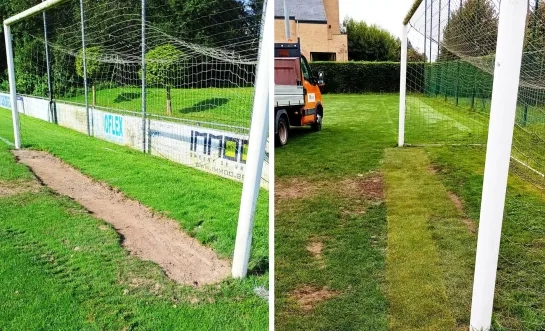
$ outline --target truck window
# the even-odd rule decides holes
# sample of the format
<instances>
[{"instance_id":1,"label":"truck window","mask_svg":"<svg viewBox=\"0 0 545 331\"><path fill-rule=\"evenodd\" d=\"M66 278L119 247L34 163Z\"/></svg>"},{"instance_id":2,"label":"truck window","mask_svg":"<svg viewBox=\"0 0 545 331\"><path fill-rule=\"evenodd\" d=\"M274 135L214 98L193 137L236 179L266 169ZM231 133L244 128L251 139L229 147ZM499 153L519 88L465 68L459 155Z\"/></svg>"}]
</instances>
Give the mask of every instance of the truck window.
<instances>
[{"instance_id":1,"label":"truck window","mask_svg":"<svg viewBox=\"0 0 545 331\"><path fill-rule=\"evenodd\" d=\"M301 66L304 78L308 81L310 80L310 69L306 60L304 57L301 57Z\"/></svg>"}]
</instances>

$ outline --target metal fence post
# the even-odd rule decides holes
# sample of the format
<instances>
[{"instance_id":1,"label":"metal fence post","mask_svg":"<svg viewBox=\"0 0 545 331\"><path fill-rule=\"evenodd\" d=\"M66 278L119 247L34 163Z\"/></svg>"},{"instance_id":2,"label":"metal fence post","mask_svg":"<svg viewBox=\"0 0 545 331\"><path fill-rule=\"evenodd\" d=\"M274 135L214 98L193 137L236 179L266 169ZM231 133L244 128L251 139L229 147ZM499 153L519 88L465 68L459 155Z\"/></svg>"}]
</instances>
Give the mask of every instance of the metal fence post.
<instances>
[{"instance_id":1,"label":"metal fence post","mask_svg":"<svg viewBox=\"0 0 545 331\"><path fill-rule=\"evenodd\" d=\"M82 46L82 58L84 78L84 83L85 103L87 123L87 129L88 135L91 135L90 116L89 108L88 91L87 69L86 58L85 30L84 17L84 4L83 0L80 0L80 8L81 24Z\"/></svg>"},{"instance_id":2,"label":"metal fence post","mask_svg":"<svg viewBox=\"0 0 545 331\"><path fill-rule=\"evenodd\" d=\"M283 5L285 20L285 34L286 40L289 40L291 38L290 23L289 13L286 0L283 0Z\"/></svg>"},{"instance_id":3,"label":"metal fence post","mask_svg":"<svg viewBox=\"0 0 545 331\"><path fill-rule=\"evenodd\" d=\"M44 32L44 38L46 61L46 66L48 85L49 110L51 118L51 122L57 123L56 111L53 102L53 89L51 69L50 57L48 41L47 17L45 10L42 14L43 18ZM42 2L44 1L46 0L42 0Z\"/></svg>"},{"instance_id":4,"label":"metal fence post","mask_svg":"<svg viewBox=\"0 0 545 331\"><path fill-rule=\"evenodd\" d=\"M142 150L145 154L146 150L146 63L145 59L146 51L146 38L145 31L146 9L146 4L145 0L141 0L141 37L142 41L141 50L142 61L141 66L142 77L141 98L142 102L141 106L142 110Z\"/></svg>"}]
</instances>

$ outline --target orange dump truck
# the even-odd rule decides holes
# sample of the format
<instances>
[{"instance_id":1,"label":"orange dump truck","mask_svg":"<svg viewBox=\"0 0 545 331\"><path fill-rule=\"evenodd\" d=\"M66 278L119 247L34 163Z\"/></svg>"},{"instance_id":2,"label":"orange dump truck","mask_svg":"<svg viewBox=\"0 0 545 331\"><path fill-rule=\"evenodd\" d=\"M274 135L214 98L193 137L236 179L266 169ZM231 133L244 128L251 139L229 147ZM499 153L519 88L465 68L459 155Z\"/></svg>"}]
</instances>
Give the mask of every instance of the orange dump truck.
<instances>
[{"instance_id":1,"label":"orange dump truck","mask_svg":"<svg viewBox=\"0 0 545 331\"><path fill-rule=\"evenodd\" d=\"M276 144L283 147L288 141L290 127L295 126L303 126L310 125L314 131L321 131L323 115L323 105L320 87L324 85L323 72L320 72L316 77L312 72L310 67L305 57L301 53L299 41L298 43L275 43L275 50L274 71L275 87L275 130Z\"/></svg>"}]
</instances>

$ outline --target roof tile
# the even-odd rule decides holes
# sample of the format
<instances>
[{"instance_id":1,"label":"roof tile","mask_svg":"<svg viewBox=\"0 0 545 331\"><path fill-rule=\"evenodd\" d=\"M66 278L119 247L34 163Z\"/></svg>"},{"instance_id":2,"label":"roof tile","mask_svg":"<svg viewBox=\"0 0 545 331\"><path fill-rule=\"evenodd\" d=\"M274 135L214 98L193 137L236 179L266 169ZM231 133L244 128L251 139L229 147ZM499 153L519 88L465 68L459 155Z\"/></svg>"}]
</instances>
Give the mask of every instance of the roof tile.
<instances>
[{"instance_id":1,"label":"roof tile","mask_svg":"<svg viewBox=\"0 0 545 331\"><path fill-rule=\"evenodd\" d=\"M321 21L325 22L327 21L324 4L322 0L285 0L288 8L289 16L291 17L295 16L295 19L301 21ZM275 17L279 17L284 18L284 6L282 0L275 0Z\"/></svg>"}]
</instances>

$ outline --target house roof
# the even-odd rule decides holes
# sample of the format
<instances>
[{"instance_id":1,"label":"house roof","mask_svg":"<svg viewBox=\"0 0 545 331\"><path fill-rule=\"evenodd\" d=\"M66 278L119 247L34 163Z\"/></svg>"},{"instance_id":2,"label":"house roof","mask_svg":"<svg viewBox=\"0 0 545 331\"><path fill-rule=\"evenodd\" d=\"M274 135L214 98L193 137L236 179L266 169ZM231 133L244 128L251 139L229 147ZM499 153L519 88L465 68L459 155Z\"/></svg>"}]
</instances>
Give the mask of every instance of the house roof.
<instances>
[{"instance_id":1,"label":"house roof","mask_svg":"<svg viewBox=\"0 0 545 331\"><path fill-rule=\"evenodd\" d=\"M324 5L322 0L285 0L288 8L288 14L290 17L295 17L295 20L306 22L323 23L327 23L327 19ZM275 18L285 18L283 0L275 0Z\"/></svg>"}]
</instances>

